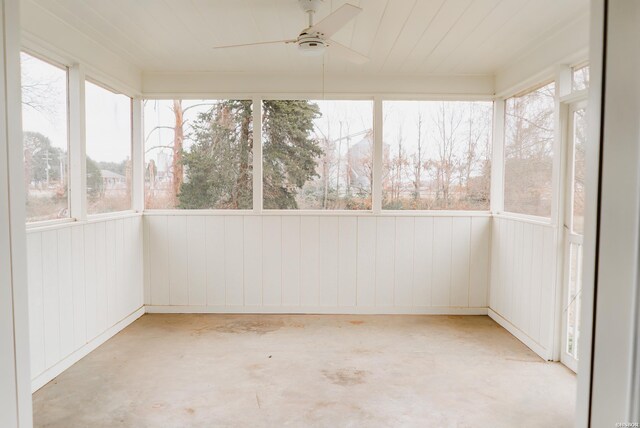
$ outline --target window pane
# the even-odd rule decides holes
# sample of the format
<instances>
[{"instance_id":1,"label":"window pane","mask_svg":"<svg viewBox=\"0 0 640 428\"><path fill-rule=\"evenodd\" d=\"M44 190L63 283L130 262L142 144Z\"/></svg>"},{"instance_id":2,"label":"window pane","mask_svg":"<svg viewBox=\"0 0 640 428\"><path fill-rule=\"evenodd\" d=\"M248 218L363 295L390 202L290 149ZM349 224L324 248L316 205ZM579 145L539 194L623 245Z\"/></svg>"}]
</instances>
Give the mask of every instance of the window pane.
<instances>
[{"instance_id":1,"label":"window pane","mask_svg":"<svg viewBox=\"0 0 640 428\"><path fill-rule=\"evenodd\" d=\"M545 217L550 217L552 196L552 180L554 125L554 102L555 84L551 83L531 92L506 100L505 125L504 203L505 211Z\"/></svg>"},{"instance_id":2,"label":"window pane","mask_svg":"<svg viewBox=\"0 0 640 428\"><path fill-rule=\"evenodd\" d=\"M253 139L252 102L248 100L146 100L144 108L145 147L145 204L148 209L252 209L252 157Z\"/></svg>"},{"instance_id":3,"label":"window pane","mask_svg":"<svg viewBox=\"0 0 640 428\"><path fill-rule=\"evenodd\" d=\"M67 71L24 53L21 56L22 90L22 113L24 152L24 168L26 195L26 216L27 222L41 221L69 217L68 200L68 165L67 106Z\"/></svg>"},{"instance_id":4,"label":"window pane","mask_svg":"<svg viewBox=\"0 0 640 428\"><path fill-rule=\"evenodd\" d=\"M383 103L384 127L383 145L383 209L450 210L489 210L491 150L492 102L390 101Z\"/></svg>"},{"instance_id":5,"label":"window pane","mask_svg":"<svg viewBox=\"0 0 640 428\"><path fill-rule=\"evenodd\" d=\"M263 193L265 209L329 209L348 210L371 209L371 190L373 163L373 103L369 101L268 100L263 102Z\"/></svg>"},{"instance_id":6,"label":"window pane","mask_svg":"<svg viewBox=\"0 0 640 428\"><path fill-rule=\"evenodd\" d=\"M584 228L585 181L586 158L586 109L582 108L574 112L573 118L574 158L573 196L573 210L572 229L574 233L583 234Z\"/></svg>"},{"instance_id":7,"label":"window pane","mask_svg":"<svg viewBox=\"0 0 640 428\"><path fill-rule=\"evenodd\" d=\"M572 90L575 91L586 89L588 89L589 85L589 65L578 67L579 68L574 68L572 72Z\"/></svg>"},{"instance_id":8,"label":"window pane","mask_svg":"<svg viewBox=\"0 0 640 428\"><path fill-rule=\"evenodd\" d=\"M131 99L125 95L117 94L90 82L86 82L85 88L86 96L86 162L88 214L94 214L121 211L131 209L131 163L132 141L131 118Z\"/></svg>"},{"instance_id":9,"label":"window pane","mask_svg":"<svg viewBox=\"0 0 640 428\"><path fill-rule=\"evenodd\" d=\"M568 300L566 303L567 328L566 347L566 352L577 359L578 355L580 320L581 295L582 283L581 273L582 269L582 245L571 243L569 249L570 253L569 256L569 288L567 296Z\"/></svg>"}]
</instances>

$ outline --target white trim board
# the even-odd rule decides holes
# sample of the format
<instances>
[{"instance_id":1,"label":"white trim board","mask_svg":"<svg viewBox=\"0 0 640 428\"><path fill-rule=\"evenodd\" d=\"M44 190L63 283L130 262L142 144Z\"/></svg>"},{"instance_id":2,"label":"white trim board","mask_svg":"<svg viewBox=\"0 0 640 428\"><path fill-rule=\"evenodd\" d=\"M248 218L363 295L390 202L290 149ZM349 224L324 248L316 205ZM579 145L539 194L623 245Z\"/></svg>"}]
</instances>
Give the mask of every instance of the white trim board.
<instances>
[{"instance_id":1,"label":"white trim board","mask_svg":"<svg viewBox=\"0 0 640 428\"><path fill-rule=\"evenodd\" d=\"M543 359L549 361L553 361L552 356L552 351L545 348L536 342L534 340L521 330L490 308L488 308L487 311L489 317L510 333Z\"/></svg>"},{"instance_id":2,"label":"white trim board","mask_svg":"<svg viewBox=\"0 0 640 428\"><path fill-rule=\"evenodd\" d=\"M175 305L167 306L149 305L145 307L147 313L184 314L288 314L314 315L318 314L337 315L386 315L390 314L407 315L489 315L486 307L471 308L455 307L397 307L393 306L387 307L345 307L301 306L263 306L259 307L251 306L179 306Z\"/></svg>"},{"instance_id":3,"label":"white trim board","mask_svg":"<svg viewBox=\"0 0 640 428\"><path fill-rule=\"evenodd\" d=\"M66 370L103 344L143 315L145 312L145 307L143 306L138 309L87 343L82 347L66 357L42 373L32 380L32 392L35 392L54 379Z\"/></svg>"}]
</instances>

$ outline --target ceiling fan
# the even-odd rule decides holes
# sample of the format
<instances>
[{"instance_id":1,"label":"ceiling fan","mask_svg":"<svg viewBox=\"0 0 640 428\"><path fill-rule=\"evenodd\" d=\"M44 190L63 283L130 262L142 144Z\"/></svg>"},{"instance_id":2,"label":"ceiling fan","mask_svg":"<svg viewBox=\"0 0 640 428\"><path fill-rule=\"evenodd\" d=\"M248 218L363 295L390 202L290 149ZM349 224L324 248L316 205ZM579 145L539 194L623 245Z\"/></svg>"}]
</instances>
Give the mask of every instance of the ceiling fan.
<instances>
[{"instance_id":1,"label":"ceiling fan","mask_svg":"<svg viewBox=\"0 0 640 428\"><path fill-rule=\"evenodd\" d=\"M303 11L308 14L308 26L294 39L261 42L214 47L214 49L221 49L260 45L275 44L283 43L288 44L296 44L300 53L307 56L319 56L323 54L327 48L332 52L342 56L348 60L357 64L363 64L369 60L369 58L329 38L342 28L360 13L362 9L350 4L345 4L316 24L313 23L313 18L323 0L297 0Z\"/></svg>"}]
</instances>

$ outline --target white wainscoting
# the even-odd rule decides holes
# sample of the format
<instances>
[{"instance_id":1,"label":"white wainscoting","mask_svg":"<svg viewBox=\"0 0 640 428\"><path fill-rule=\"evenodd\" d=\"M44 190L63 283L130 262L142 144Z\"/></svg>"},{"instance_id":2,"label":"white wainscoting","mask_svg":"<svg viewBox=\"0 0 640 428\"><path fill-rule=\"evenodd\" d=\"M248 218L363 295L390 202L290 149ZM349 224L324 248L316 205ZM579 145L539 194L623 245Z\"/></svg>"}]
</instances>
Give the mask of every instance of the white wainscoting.
<instances>
[{"instance_id":1,"label":"white wainscoting","mask_svg":"<svg viewBox=\"0 0 640 428\"><path fill-rule=\"evenodd\" d=\"M409 216L251 215L221 215L177 212L169 214L145 213L145 300L147 312L362 313L408 313L487 314L490 255L491 219L488 215L450 216Z\"/></svg>"},{"instance_id":2,"label":"white wainscoting","mask_svg":"<svg viewBox=\"0 0 640 428\"><path fill-rule=\"evenodd\" d=\"M32 389L36 390L144 313L143 302L143 237L142 218L139 214L116 219L92 221L87 223L67 223L54 227L31 230L27 232L28 277Z\"/></svg>"},{"instance_id":3,"label":"white wainscoting","mask_svg":"<svg viewBox=\"0 0 640 428\"><path fill-rule=\"evenodd\" d=\"M543 358L550 360L554 359L554 334L557 317L556 312L557 297L556 290L556 263L558 254L554 226L518 219L494 216L493 220L492 233L492 258L489 315Z\"/></svg>"}]
</instances>

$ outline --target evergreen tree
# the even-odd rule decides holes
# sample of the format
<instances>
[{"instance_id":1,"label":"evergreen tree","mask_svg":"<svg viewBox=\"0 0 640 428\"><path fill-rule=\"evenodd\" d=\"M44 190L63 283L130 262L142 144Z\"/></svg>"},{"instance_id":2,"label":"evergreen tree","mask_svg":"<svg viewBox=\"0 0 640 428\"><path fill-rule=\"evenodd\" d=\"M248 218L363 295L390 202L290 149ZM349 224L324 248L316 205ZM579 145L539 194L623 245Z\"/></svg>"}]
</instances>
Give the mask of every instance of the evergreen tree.
<instances>
[{"instance_id":1,"label":"evergreen tree","mask_svg":"<svg viewBox=\"0 0 640 428\"><path fill-rule=\"evenodd\" d=\"M252 163L251 154L253 145L252 126L252 108L251 101L241 100L230 100L219 103L207 112L201 114L193 125L191 139L195 142L191 149L183 153L183 163L185 167L186 177L179 194L179 207L184 208L217 208L250 209L252 205Z\"/></svg>"},{"instance_id":2,"label":"evergreen tree","mask_svg":"<svg viewBox=\"0 0 640 428\"><path fill-rule=\"evenodd\" d=\"M321 116L318 105L308 101L276 100L272 100L263 102L263 136L264 140L263 153L263 185L264 207L268 209L293 209L297 208L296 196L307 181L317 176L316 169L316 160L323 155L323 151L318 141L310 137L314 126L313 120Z\"/></svg>"},{"instance_id":3,"label":"evergreen tree","mask_svg":"<svg viewBox=\"0 0 640 428\"><path fill-rule=\"evenodd\" d=\"M221 208L252 209L252 155L253 145L252 102L242 100L228 100L217 104L209 111L201 114L192 126L191 139L195 142L189 150L183 152L183 164L186 176L179 195L180 208ZM315 176L315 160L323 153L317 142L310 137L314 119L320 115L318 106L307 101L270 100L263 103L263 135L264 139L263 156L264 208L296 208L296 194L308 180Z\"/></svg>"},{"instance_id":4,"label":"evergreen tree","mask_svg":"<svg viewBox=\"0 0 640 428\"><path fill-rule=\"evenodd\" d=\"M87 195L91 198L97 198L103 194L103 179L102 174L100 168L96 162L87 156L86 161L87 191Z\"/></svg>"}]
</instances>

